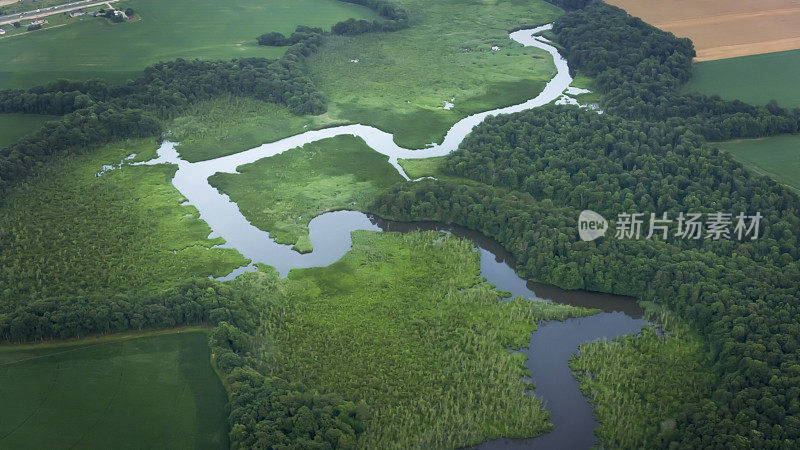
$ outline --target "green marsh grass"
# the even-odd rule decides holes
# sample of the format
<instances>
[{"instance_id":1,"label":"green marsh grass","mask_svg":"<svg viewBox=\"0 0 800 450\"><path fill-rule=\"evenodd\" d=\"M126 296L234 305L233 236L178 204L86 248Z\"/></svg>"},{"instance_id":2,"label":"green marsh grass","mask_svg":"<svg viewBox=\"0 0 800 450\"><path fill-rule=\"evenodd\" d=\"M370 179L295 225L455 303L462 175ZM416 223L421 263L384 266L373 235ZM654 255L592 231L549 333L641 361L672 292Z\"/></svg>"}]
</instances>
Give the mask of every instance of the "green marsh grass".
<instances>
[{"instance_id":1,"label":"green marsh grass","mask_svg":"<svg viewBox=\"0 0 800 450\"><path fill-rule=\"evenodd\" d=\"M373 151L362 139L344 135L315 142L238 168L239 174L218 173L209 178L211 184L229 196L237 204L244 215L252 224L267 232L281 244L297 244L297 249L304 252L313 250L308 236L308 224L315 217L329 211L346 209L364 211L383 190L402 179L395 169L388 163L388 157Z\"/></svg>"},{"instance_id":2,"label":"green marsh grass","mask_svg":"<svg viewBox=\"0 0 800 450\"><path fill-rule=\"evenodd\" d=\"M308 59L314 80L329 98L329 113L331 117L374 126L395 135L395 141L405 148L420 148L430 143L441 141L447 129L454 123L469 114L522 102L536 96L555 72L551 56L542 50L524 47L508 38L509 30L548 23L560 15L560 9L546 2L537 0L526 2L492 0L484 2L397 0L412 16L410 28L391 33L370 33L353 37L337 36L327 40L320 52ZM453 99L455 106L450 110L443 110L444 102Z\"/></svg>"},{"instance_id":3,"label":"green marsh grass","mask_svg":"<svg viewBox=\"0 0 800 450\"><path fill-rule=\"evenodd\" d=\"M170 165L144 166L127 166L95 177L104 164L116 164L134 152L137 160L146 160L155 156L157 144L149 139L111 144L86 155L56 161L5 199L0 206L0 312L28 298L67 295L112 295L128 291L155 292L191 277L223 276L247 261L235 250L210 247L223 243L221 238L209 239L210 229L193 206L180 205L185 199L170 183L177 167Z\"/></svg>"},{"instance_id":4,"label":"green marsh grass","mask_svg":"<svg viewBox=\"0 0 800 450\"><path fill-rule=\"evenodd\" d=\"M372 418L358 444L364 448L454 448L478 443L487 438L536 436L551 429L540 400L525 393L533 387L522 379L525 374L524 356L509 351L527 344L536 322L589 314L589 310L562 305L517 300L501 303L500 294L480 278L479 256L471 242L438 232L404 234L354 231L352 250L330 267L292 270L280 290L285 305L265 315L265 334L271 336L273 349L266 362L278 376L299 380L324 392L335 392L352 401L363 401L369 406Z\"/></svg>"},{"instance_id":5,"label":"green marsh grass","mask_svg":"<svg viewBox=\"0 0 800 450\"><path fill-rule=\"evenodd\" d=\"M298 116L291 114L285 106L248 98L224 96L219 98L194 105L187 113L171 121L168 126L170 132L169 139L179 141L180 145L176 147L182 159L192 162L211 159L239 152L310 130L322 128L342 123L329 120L328 115L312 116Z\"/></svg>"},{"instance_id":6,"label":"green marsh grass","mask_svg":"<svg viewBox=\"0 0 800 450\"><path fill-rule=\"evenodd\" d=\"M659 336L653 327L645 327L640 335L627 335L611 341L598 341L580 346L580 353L573 355L570 364L583 392L592 404L597 419L600 424L596 430L599 445L605 448L651 448L660 446L659 433L669 433L675 425L675 421L685 410L686 406L709 396L714 377L707 362L707 350L697 334L681 322L673 314L655 307L658 321L666 325L668 330L666 336Z\"/></svg>"}]
</instances>

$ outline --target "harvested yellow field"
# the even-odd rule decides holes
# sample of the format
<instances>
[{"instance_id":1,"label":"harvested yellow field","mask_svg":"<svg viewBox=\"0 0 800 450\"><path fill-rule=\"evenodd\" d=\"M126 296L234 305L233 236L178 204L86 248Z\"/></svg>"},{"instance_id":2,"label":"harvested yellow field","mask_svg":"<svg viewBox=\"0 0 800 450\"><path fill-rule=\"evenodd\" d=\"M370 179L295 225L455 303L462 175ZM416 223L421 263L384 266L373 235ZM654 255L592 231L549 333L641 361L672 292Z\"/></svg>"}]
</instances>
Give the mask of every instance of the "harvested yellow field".
<instances>
[{"instance_id":1,"label":"harvested yellow field","mask_svg":"<svg viewBox=\"0 0 800 450\"><path fill-rule=\"evenodd\" d=\"M697 51L696 61L703 61L795 49L800 48L800 1L796 0L605 0L610 4L617 6L659 28L673 33L678 36L691 38Z\"/></svg>"}]
</instances>

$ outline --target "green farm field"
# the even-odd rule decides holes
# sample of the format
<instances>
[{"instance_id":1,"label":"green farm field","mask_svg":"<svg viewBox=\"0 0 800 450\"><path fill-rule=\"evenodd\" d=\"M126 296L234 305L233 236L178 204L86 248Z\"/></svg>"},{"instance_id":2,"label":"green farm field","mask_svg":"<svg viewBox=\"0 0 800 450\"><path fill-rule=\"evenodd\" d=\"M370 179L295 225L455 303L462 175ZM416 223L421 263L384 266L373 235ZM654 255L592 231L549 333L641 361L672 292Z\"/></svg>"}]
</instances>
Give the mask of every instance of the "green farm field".
<instances>
[{"instance_id":1,"label":"green farm field","mask_svg":"<svg viewBox=\"0 0 800 450\"><path fill-rule=\"evenodd\" d=\"M794 135L785 135L756 139L738 140L714 144L721 149L731 154L733 158L741 162L755 173L768 176L792 189L800 194L800 136Z\"/></svg>"},{"instance_id":2,"label":"green farm field","mask_svg":"<svg viewBox=\"0 0 800 450\"><path fill-rule=\"evenodd\" d=\"M726 99L736 99L755 105L763 105L774 99L781 106L787 108L800 107L800 75L800 50L786 51L696 63L693 66L693 77L683 89L687 92L697 91L710 95L718 95Z\"/></svg>"},{"instance_id":3,"label":"green farm field","mask_svg":"<svg viewBox=\"0 0 800 450\"><path fill-rule=\"evenodd\" d=\"M4 406L0 411L0 448L227 448L227 427L225 417L226 393L211 365L206 330L191 329L115 336L49 345L0 346L0 393Z\"/></svg>"},{"instance_id":4,"label":"green farm field","mask_svg":"<svg viewBox=\"0 0 800 450\"><path fill-rule=\"evenodd\" d=\"M297 250L309 253L312 249L308 234L308 224L314 217L329 211L345 209L362 210L370 205L380 192L403 179L388 162L388 157L373 151L362 139L351 136L340 136L313 143L238 168L239 174L218 173L208 179L212 185L228 195L236 203L249 222L268 233L280 243L297 245Z\"/></svg>"},{"instance_id":5,"label":"green farm field","mask_svg":"<svg viewBox=\"0 0 800 450\"><path fill-rule=\"evenodd\" d=\"M0 114L0 148L4 147L11 144L20 138L35 131L45 123L50 120L54 120L58 118L57 116L40 115L30 114Z\"/></svg>"},{"instance_id":6,"label":"green farm field","mask_svg":"<svg viewBox=\"0 0 800 450\"><path fill-rule=\"evenodd\" d=\"M232 1L200 0L128 0L115 5L118 9L133 8L140 20L117 24L101 18L83 17L68 19L66 26L0 38L0 89L30 87L60 78L77 79L103 78L113 82L122 82L137 75L145 67L156 62L179 58L224 59L251 57L279 57L285 49L257 46L256 37L270 30L289 33L298 25L329 27L337 22L351 17L371 19L377 17L370 9L334 0L240 0Z\"/></svg>"},{"instance_id":7,"label":"green farm field","mask_svg":"<svg viewBox=\"0 0 800 450\"><path fill-rule=\"evenodd\" d=\"M394 134L396 143L407 148L420 148L443 139L445 132L453 123L470 114L498 107L519 103L536 96L555 73L552 57L544 51L525 47L509 39L509 30L551 22L562 13L560 9L544 1L534 0L529 2L493 0L479 2L404 0L397 2L412 13L411 27L392 33L369 33L353 37L336 36L328 40L320 51L308 59L313 78L329 99L329 114L332 118L370 125ZM443 110L444 102L453 99L454 108Z\"/></svg>"}]
</instances>

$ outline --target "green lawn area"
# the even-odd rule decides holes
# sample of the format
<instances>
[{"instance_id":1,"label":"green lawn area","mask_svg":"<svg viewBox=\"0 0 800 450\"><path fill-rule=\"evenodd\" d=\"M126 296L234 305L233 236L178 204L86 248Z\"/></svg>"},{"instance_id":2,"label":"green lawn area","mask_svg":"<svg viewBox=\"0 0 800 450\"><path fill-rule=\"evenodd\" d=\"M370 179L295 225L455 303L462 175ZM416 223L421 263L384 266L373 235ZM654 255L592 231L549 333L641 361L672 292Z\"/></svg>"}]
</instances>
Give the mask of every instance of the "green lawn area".
<instances>
[{"instance_id":1,"label":"green lawn area","mask_svg":"<svg viewBox=\"0 0 800 450\"><path fill-rule=\"evenodd\" d=\"M0 38L0 89L15 87L29 87L59 78L81 79L104 78L114 82L121 82L136 75L145 67L156 62L179 58L226 59L249 57L278 57L285 48L270 48L256 45L256 37L268 31L291 32L298 25L329 27L337 22L351 17L372 19L378 16L367 8L335 0L232 0L228 1L206 0L128 0L115 4L118 9L133 8L141 20L117 24L101 18L85 17L67 19L68 26Z\"/></svg>"},{"instance_id":2,"label":"green lawn area","mask_svg":"<svg viewBox=\"0 0 800 450\"><path fill-rule=\"evenodd\" d=\"M471 241L436 232L412 233L408 234L354 231L352 250L330 267L292 270L280 289L272 291L284 296L283 305L265 316L265 328L269 330L271 351L266 366L285 379L300 381L323 392L336 393L352 401L365 401L372 416L359 442L359 448L456 448L479 443L487 437L524 437L537 435L551 429L539 398L524 394L532 386L524 381L524 356L508 350L527 344L537 321L589 314L588 310L558 304L520 300L500 303L498 292L480 279L480 261Z\"/></svg>"},{"instance_id":3,"label":"green lawn area","mask_svg":"<svg viewBox=\"0 0 800 450\"><path fill-rule=\"evenodd\" d=\"M716 94L727 99L737 99L755 105L763 105L774 99L783 107L789 108L800 107L800 89L798 88L800 68L800 50L780 52L695 63L693 69L693 77L683 90L687 92L697 91L710 95Z\"/></svg>"},{"instance_id":4,"label":"green lawn area","mask_svg":"<svg viewBox=\"0 0 800 450\"><path fill-rule=\"evenodd\" d=\"M792 189L800 194L800 135L782 135L756 139L737 140L721 143L715 143L714 145L727 152L754 172L759 174L768 176Z\"/></svg>"},{"instance_id":5,"label":"green lawn area","mask_svg":"<svg viewBox=\"0 0 800 450\"><path fill-rule=\"evenodd\" d=\"M180 145L176 147L181 157L191 163L236 153L303 132L336 124L328 119L328 115L312 116L297 116L290 113L286 107L254 99L238 97L222 97L194 105L191 110L182 116L172 120L168 126L171 140L179 141Z\"/></svg>"},{"instance_id":6,"label":"green lawn area","mask_svg":"<svg viewBox=\"0 0 800 450\"><path fill-rule=\"evenodd\" d=\"M58 118L57 116L40 115L30 114L0 114L0 148L7 146L13 143L23 136L35 131L45 123L50 120L54 120Z\"/></svg>"},{"instance_id":7,"label":"green lawn area","mask_svg":"<svg viewBox=\"0 0 800 450\"><path fill-rule=\"evenodd\" d=\"M113 295L133 291L138 295L163 290L191 277L222 276L246 262L236 250L210 247L224 242L221 238L209 239L210 229L194 207L179 205L185 200L170 182L177 167L171 165L147 166L127 166L95 177L104 164L119 164L122 159L135 152L141 160L155 156L156 144L151 140L115 143L81 156L54 161L42 170L41 174L13 191L0 205L0 312L28 298L39 296L80 295Z\"/></svg>"},{"instance_id":8,"label":"green lawn area","mask_svg":"<svg viewBox=\"0 0 800 450\"><path fill-rule=\"evenodd\" d=\"M397 143L405 147L420 148L429 143L443 139L445 131L459 119L476 112L522 102L536 96L555 72L551 56L542 50L524 47L509 39L508 31L522 27L547 23L559 16L561 9L543 1L489 0L483 1L443 0L432 2L425 0L398 0L412 15L411 27L394 33L370 33L354 37L335 37L327 41L321 50L309 59L313 78L329 99L329 115L333 118L371 125L394 134ZM442 109L444 102L453 99L455 106L450 110ZM499 51L492 51L492 46L499 46Z\"/></svg>"},{"instance_id":9,"label":"green lawn area","mask_svg":"<svg viewBox=\"0 0 800 450\"><path fill-rule=\"evenodd\" d=\"M102 338L52 345L0 346L0 397L4 400L0 411L0 448L227 448L226 393L211 365L206 330L189 330L175 333L150 333L120 337Z\"/></svg>"},{"instance_id":10,"label":"green lawn area","mask_svg":"<svg viewBox=\"0 0 800 450\"><path fill-rule=\"evenodd\" d=\"M250 223L267 232L280 243L297 244L297 250L308 252L312 250L308 234L308 224L314 217L329 211L345 209L365 210L383 190L403 179L389 163L387 157L370 149L362 139L344 135L309 144L238 168L239 174L218 173L209 178L210 184L230 196Z\"/></svg>"}]
</instances>

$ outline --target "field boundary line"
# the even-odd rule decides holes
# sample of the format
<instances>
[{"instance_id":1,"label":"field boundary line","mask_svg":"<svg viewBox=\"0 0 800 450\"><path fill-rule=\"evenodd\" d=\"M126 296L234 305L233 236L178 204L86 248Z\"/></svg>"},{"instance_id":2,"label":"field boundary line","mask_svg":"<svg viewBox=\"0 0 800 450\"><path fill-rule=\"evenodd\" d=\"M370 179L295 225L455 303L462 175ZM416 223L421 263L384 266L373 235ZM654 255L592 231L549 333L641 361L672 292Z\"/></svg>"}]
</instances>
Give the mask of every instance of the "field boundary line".
<instances>
[{"instance_id":1,"label":"field boundary line","mask_svg":"<svg viewBox=\"0 0 800 450\"><path fill-rule=\"evenodd\" d=\"M799 37L787 38L768 41L757 42L714 47L698 51L694 61L700 62L705 61L724 59L736 57L795 50L800 48L800 35Z\"/></svg>"},{"instance_id":2,"label":"field boundary line","mask_svg":"<svg viewBox=\"0 0 800 450\"><path fill-rule=\"evenodd\" d=\"M694 26L729 22L744 19L758 18L796 13L800 13L800 6L774 9L770 10L757 10L750 12L731 13L727 14L712 16L706 16L662 22L655 22L652 25L662 29L671 27Z\"/></svg>"},{"instance_id":3,"label":"field boundary line","mask_svg":"<svg viewBox=\"0 0 800 450\"><path fill-rule=\"evenodd\" d=\"M80 344L81 340L67 341L55 343L33 344L12 344L0 347L0 350L6 350L15 351L29 349L47 348L49 346L68 346L72 348L61 351L46 354L46 355L33 356L9 362L0 363L0 367L13 365L22 362L54 356L94 347L101 345L127 341L135 339L197 331L207 330L207 328L196 326L198 327L182 327L143 333L117 336L111 335L104 336L97 338L97 342L92 342L85 345ZM85 339L91 339L94 337L84 338Z\"/></svg>"}]
</instances>

